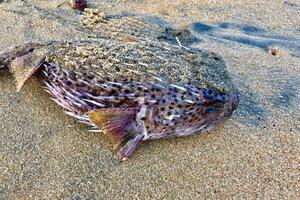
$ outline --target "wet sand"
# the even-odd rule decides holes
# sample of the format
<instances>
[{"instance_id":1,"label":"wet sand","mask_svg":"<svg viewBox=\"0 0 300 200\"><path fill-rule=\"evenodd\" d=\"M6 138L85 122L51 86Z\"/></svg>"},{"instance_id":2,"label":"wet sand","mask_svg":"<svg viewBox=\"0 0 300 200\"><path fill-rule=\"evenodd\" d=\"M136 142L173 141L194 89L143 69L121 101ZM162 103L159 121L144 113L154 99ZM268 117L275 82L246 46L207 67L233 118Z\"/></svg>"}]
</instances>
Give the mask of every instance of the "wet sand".
<instances>
[{"instance_id":1,"label":"wet sand","mask_svg":"<svg viewBox=\"0 0 300 200\"><path fill-rule=\"evenodd\" d=\"M240 0L236 1L224 0L220 3L212 3L208 1L157 1L120 1L90 1L90 6L100 8L109 13L130 12L146 15L157 23L169 23L179 27L188 27L200 41L191 46L209 50L220 54L224 59L235 84L241 93L241 102L239 108L225 124L210 132L197 134L184 138L178 138L145 142L128 162L118 162L112 149L113 144L107 136L97 133L89 133L86 126L65 115L62 109L49 99L49 95L44 91L40 82L35 79L28 82L21 92L16 93L13 79L8 72L0 71L0 199L300 199L300 131L299 127L300 115L300 97L299 93L300 77L300 4L297 0L279 1L256 1ZM0 49L5 50L28 41L70 40L76 38L86 38L93 34L79 27L78 20L80 13L63 6L58 10L55 6L64 1L57 1L16 0L0 2ZM286 53L279 57L273 56L268 51L273 48L279 48Z\"/></svg>"}]
</instances>

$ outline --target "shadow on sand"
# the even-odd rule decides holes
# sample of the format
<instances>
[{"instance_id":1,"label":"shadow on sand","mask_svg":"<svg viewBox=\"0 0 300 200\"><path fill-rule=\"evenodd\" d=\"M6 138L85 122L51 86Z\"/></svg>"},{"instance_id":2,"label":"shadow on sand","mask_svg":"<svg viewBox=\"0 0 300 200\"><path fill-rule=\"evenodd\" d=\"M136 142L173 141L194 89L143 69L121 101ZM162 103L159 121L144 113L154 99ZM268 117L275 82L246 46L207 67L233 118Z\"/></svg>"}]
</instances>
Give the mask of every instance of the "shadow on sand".
<instances>
[{"instance_id":1,"label":"shadow on sand","mask_svg":"<svg viewBox=\"0 0 300 200\"><path fill-rule=\"evenodd\" d=\"M220 23L215 25L211 24L207 24L200 22L196 22L191 25L192 31L198 36L204 35L209 37L217 41L228 42L232 42L253 47L260 48L265 50L271 47L277 47L285 49L294 52L290 56L300 57L300 40L294 37L290 36L284 36L273 33L268 30L255 26L251 25L239 24L226 22L224 23Z\"/></svg>"}]
</instances>

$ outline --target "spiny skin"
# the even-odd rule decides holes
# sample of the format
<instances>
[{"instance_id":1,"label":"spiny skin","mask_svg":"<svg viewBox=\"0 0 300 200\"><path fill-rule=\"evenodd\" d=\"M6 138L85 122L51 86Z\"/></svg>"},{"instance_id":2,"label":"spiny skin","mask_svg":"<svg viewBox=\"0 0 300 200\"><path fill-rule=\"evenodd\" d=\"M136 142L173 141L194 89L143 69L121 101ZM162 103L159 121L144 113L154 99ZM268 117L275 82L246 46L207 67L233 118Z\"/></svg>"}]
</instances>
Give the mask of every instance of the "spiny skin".
<instances>
[{"instance_id":1,"label":"spiny skin","mask_svg":"<svg viewBox=\"0 0 300 200\"><path fill-rule=\"evenodd\" d=\"M23 60L31 62L36 58L42 62L40 69L48 92L54 97L54 101L68 110L68 114L78 119L82 122L101 129L106 133L112 134L118 143L118 154L120 159L125 160L132 155L140 141L168 137L188 135L196 132L207 131L219 124L231 116L238 103L238 96L231 82L222 59L213 53L192 49L190 50L166 43L158 42L151 43L145 42L122 42L115 40L99 40L95 41L55 42L43 45L35 44L26 54L31 58L21 59L26 67L31 65ZM0 60L8 66L13 73L18 68L20 57L16 53L12 53L10 58L6 52ZM42 51L44 57L40 56Z\"/></svg>"},{"instance_id":2,"label":"spiny skin","mask_svg":"<svg viewBox=\"0 0 300 200\"><path fill-rule=\"evenodd\" d=\"M183 45L187 46L191 43L197 40L191 33L188 29L182 28L174 28L170 26L164 25L159 25L150 21L150 20L145 17L129 14L125 14L107 15L103 12L97 9L86 8L83 13L81 20L82 25L87 28L100 35L111 39L115 39L123 41L139 41L143 40L154 41L162 41L174 44L178 44L178 41Z\"/></svg>"}]
</instances>

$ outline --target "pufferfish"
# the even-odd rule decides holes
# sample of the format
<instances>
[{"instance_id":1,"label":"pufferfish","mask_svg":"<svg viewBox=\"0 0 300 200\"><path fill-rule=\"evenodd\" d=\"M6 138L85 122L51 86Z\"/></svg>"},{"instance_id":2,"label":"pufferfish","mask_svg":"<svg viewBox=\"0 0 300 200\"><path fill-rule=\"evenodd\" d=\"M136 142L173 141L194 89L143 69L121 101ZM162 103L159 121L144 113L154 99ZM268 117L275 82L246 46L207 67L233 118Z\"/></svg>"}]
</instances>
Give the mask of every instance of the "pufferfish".
<instances>
[{"instance_id":1,"label":"pufferfish","mask_svg":"<svg viewBox=\"0 0 300 200\"><path fill-rule=\"evenodd\" d=\"M26 43L0 55L0 68L8 69L13 74L19 91L30 77L35 76L42 80L46 90L55 102L66 110L67 114L90 126L94 130L98 130L112 136L115 141L118 158L123 161L131 157L141 142L148 140L189 135L196 132L208 131L222 123L231 116L239 102L239 95L232 83L221 57L213 53L202 50L182 47L163 42L124 42L108 39L93 41L52 42L42 44L36 43Z\"/></svg>"}]
</instances>

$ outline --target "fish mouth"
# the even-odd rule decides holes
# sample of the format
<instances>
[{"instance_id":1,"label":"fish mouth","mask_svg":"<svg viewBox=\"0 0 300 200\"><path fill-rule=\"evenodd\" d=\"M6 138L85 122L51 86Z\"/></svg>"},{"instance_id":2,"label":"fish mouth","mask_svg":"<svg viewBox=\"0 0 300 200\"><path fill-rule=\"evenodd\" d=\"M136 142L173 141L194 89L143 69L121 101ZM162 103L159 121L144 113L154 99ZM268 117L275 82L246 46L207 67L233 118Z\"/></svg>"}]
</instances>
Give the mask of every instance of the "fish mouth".
<instances>
[{"instance_id":1,"label":"fish mouth","mask_svg":"<svg viewBox=\"0 0 300 200\"><path fill-rule=\"evenodd\" d=\"M234 93L236 94L233 94L232 100L233 98L232 103L233 112L235 110L236 110L239 104L240 100L240 94L237 92Z\"/></svg>"},{"instance_id":2,"label":"fish mouth","mask_svg":"<svg viewBox=\"0 0 300 200\"><path fill-rule=\"evenodd\" d=\"M205 108L207 114L212 114L217 118L226 118L230 117L237 108L240 100L240 95L237 90L233 89L228 93L227 94L222 92L211 90L213 92L210 92L204 93L205 100L203 104L206 108L206 110Z\"/></svg>"},{"instance_id":3,"label":"fish mouth","mask_svg":"<svg viewBox=\"0 0 300 200\"><path fill-rule=\"evenodd\" d=\"M224 104L224 116L225 118L229 118L237 108L239 104L240 98L240 96L238 92L235 91L230 94L229 95L229 100L228 102Z\"/></svg>"}]
</instances>

